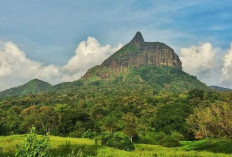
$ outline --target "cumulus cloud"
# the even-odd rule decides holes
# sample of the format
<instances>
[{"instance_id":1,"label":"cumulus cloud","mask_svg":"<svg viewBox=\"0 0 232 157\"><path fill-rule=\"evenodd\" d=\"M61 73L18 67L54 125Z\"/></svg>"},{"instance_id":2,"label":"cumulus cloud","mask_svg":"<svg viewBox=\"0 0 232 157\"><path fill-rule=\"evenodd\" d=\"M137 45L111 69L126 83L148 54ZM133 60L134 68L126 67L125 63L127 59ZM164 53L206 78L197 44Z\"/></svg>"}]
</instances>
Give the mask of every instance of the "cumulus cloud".
<instances>
[{"instance_id":1,"label":"cumulus cloud","mask_svg":"<svg viewBox=\"0 0 232 157\"><path fill-rule=\"evenodd\" d=\"M123 46L119 44L117 47L111 47L110 45L102 46L100 44L95 38L89 37L86 41L82 41L78 46L73 57L69 60L67 64L63 66L57 66L52 64L50 65L44 65L41 63L30 59L26 57L25 53L17 47L17 45L12 42L0 42L0 91L8 88L20 85L34 78L41 79L50 83L54 84L66 81L71 81L76 80L87 71L90 67L99 64L110 55L117 50Z\"/></svg>"},{"instance_id":2,"label":"cumulus cloud","mask_svg":"<svg viewBox=\"0 0 232 157\"><path fill-rule=\"evenodd\" d=\"M180 58L182 62L183 70L193 75L199 76L199 77L203 76L208 75L215 69L215 58L217 50L213 48L211 43L204 43L198 46L194 46L187 48L181 48L180 51Z\"/></svg>"},{"instance_id":3,"label":"cumulus cloud","mask_svg":"<svg viewBox=\"0 0 232 157\"><path fill-rule=\"evenodd\" d=\"M221 77L220 81L225 84L226 84L230 83L231 85L232 77L232 43L230 44L230 48L227 52L223 57L222 62L223 60L223 66L221 72Z\"/></svg>"},{"instance_id":4,"label":"cumulus cloud","mask_svg":"<svg viewBox=\"0 0 232 157\"><path fill-rule=\"evenodd\" d=\"M87 41L82 41L79 45L75 51L75 56L71 58L68 62L63 68L63 69L67 71L71 74L75 74L78 71L85 71L89 68L95 65L99 64L104 61L103 60L123 46L119 44L117 47L111 48L111 46L110 45L102 46L100 44L96 39L92 37L88 37Z\"/></svg>"}]
</instances>

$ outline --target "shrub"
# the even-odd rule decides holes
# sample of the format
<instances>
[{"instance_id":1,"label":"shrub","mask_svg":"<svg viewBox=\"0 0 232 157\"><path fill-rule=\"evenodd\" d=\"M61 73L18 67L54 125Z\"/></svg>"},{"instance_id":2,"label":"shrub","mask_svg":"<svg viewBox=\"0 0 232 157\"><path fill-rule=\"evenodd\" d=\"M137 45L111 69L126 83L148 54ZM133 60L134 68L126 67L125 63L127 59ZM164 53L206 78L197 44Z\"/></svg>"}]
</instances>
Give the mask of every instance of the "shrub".
<instances>
[{"instance_id":1,"label":"shrub","mask_svg":"<svg viewBox=\"0 0 232 157\"><path fill-rule=\"evenodd\" d=\"M172 132L172 134L170 135L168 135L162 132L149 132L144 136L140 136L138 142L141 143L147 144L160 145L167 147L175 147L180 145L179 141L183 140L184 138L185 137L181 134L177 132Z\"/></svg>"},{"instance_id":2,"label":"shrub","mask_svg":"<svg viewBox=\"0 0 232 157\"><path fill-rule=\"evenodd\" d=\"M49 140L47 136L45 136L40 140L39 141L36 137L35 131L35 127L32 127L29 134L27 135L27 139L20 145L18 145L16 151L15 156L24 157L45 157L49 156L50 145L48 144L48 140Z\"/></svg>"},{"instance_id":3,"label":"shrub","mask_svg":"<svg viewBox=\"0 0 232 157\"><path fill-rule=\"evenodd\" d=\"M82 137L85 138L93 139L95 135L94 132L91 131L91 129L88 129L87 131L83 133Z\"/></svg>"},{"instance_id":4,"label":"shrub","mask_svg":"<svg viewBox=\"0 0 232 157\"><path fill-rule=\"evenodd\" d=\"M175 139L179 141L183 141L185 138L183 135L178 132L175 132L175 131L171 133L171 136Z\"/></svg>"},{"instance_id":5,"label":"shrub","mask_svg":"<svg viewBox=\"0 0 232 157\"><path fill-rule=\"evenodd\" d=\"M175 147L180 146L180 144L178 140L174 137L170 135L167 135L167 136L163 138L160 142L161 145L167 147Z\"/></svg>"},{"instance_id":6,"label":"shrub","mask_svg":"<svg viewBox=\"0 0 232 157\"><path fill-rule=\"evenodd\" d=\"M135 149L134 145L131 141L128 136L123 133L119 132L115 132L117 133L103 133L99 136L96 139L95 137L95 141L98 145L98 142L100 142L100 144L106 146L115 148L128 151L131 151Z\"/></svg>"}]
</instances>

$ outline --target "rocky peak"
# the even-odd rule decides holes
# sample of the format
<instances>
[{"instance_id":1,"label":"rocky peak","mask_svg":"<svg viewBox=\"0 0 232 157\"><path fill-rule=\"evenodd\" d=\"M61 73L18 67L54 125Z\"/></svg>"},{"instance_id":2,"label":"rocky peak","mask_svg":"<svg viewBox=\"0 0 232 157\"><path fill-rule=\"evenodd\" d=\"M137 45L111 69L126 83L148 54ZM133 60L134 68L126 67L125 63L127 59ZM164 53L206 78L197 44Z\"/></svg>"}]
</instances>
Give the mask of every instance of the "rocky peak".
<instances>
[{"instance_id":1,"label":"rocky peak","mask_svg":"<svg viewBox=\"0 0 232 157\"><path fill-rule=\"evenodd\" d=\"M84 75L85 79L92 75L90 74L97 69L101 69L108 68L113 69L116 73L122 70L131 66L136 67L140 67L144 65L164 66L168 66L180 69L182 69L182 64L178 56L174 51L172 48L165 44L160 42L145 42L141 33L137 32L133 39L127 44L104 61L102 64L91 69ZM107 75L99 74L102 78L108 78L108 73Z\"/></svg>"},{"instance_id":2,"label":"rocky peak","mask_svg":"<svg viewBox=\"0 0 232 157\"><path fill-rule=\"evenodd\" d=\"M103 62L101 66L114 68L118 68L132 66L140 67L142 65L148 65L163 66L161 65L169 66L177 68L182 69L182 64L178 56L171 47L170 47L163 43L157 42L145 42L141 33L142 32L137 32L133 39L127 44L124 46Z\"/></svg>"},{"instance_id":3,"label":"rocky peak","mask_svg":"<svg viewBox=\"0 0 232 157\"><path fill-rule=\"evenodd\" d=\"M138 31L135 35L133 39L131 40L129 44L134 44L139 46L139 45L144 43L144 39L141 33L141 32Z\"/></svg>"}]
</instances>

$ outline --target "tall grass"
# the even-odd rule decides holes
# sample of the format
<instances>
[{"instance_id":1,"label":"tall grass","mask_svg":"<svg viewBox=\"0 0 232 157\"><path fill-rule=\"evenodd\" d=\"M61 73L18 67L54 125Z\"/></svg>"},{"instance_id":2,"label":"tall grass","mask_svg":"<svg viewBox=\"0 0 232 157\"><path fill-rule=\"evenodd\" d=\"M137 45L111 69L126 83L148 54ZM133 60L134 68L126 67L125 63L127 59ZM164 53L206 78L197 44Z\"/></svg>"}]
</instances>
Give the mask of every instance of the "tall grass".
<instances>
[{"instance_id":1,"label":"tall grass","mask_svg":"<svg viewBox=\"0 0 232 157\"><path fill-rule=\"evenodd\" d=\"M130 152L111 148L103 147L105 148L100 148L98 151L98 157L231 157L231 155L219 153L216 154L214 153L204 151L200 152L194 151L188 151L178 148L166 148L161 146L153 145L141 144L137 144L136 147L135 151Z\"/></svg>"},{"instance_id":2,"label":"tall grass","mask_svg":"<svg viewBox=\"0 0 232 157\"><path fill-rule=\"evenodd\" d=\"M171 157L231 157L232 149L232 141L226 141L222 144L223 140L212 140L214 139L209 140L189 141L185 141L181 142L182 146L181 147L169 148L157 145L135 144L135 151L126 151L95 145L94 140L87 139L81 138L75 138L63 137L49 136L50 142L52 148L51 152L52 156L57 156L64 157L73 152L75 154L81 151L83 154L83 156L111 157ZM0 148L2 148L2 156L14 156L16 145L21 143L22 141L26 139L26 135L13 135L11 136L0 136ZM223 149L219 152L226 152L224 153L217 153L217 148ZM42 137L38 136L40 138Z\"/></svg>"},{"instance_id":3,"label":"tall grass","mask_svg":"<svg viewBox=\"0 0 232 157\"><path fill-rule=\"evenodd\" d=\"M51 144L52 152L55 156L58 156L58 152L59 153L62 155L70 153L74 150L77 152L80 150L84 150L85 151L89 154L93 154L95 153L91 153L94 149L96 153L96 146L94 141L89 139L81 138L73 138L65 137L49 136L49 143ZM14 156L15 150L17 145L22 143L26 138L26 135L12 135L10 136L0 136L0 148L2 148L2 156ZM38 135L38 138L42 138L42 136ZM88 149L92 151L88 151L87 150L88 150Z\"/></svg>"}]
</instances>

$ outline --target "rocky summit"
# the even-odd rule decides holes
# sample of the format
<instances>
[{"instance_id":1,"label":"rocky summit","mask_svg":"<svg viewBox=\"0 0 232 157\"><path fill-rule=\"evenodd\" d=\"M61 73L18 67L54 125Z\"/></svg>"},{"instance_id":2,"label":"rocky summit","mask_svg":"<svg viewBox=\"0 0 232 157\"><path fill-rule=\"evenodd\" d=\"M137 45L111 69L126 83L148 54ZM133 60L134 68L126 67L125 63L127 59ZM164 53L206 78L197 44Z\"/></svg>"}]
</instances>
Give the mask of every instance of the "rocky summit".
<instances>
[{"instance_id":1,"label":"rocky summit","mask_svg":"<svg viewBox=\"0 0 232 157\"><path fill-rule=\"evenodd\" d=\"M120 69L131 66L136 67L140 67L143 65L165 66L168 66L180 69L182 69L182 64L178 56L171 47L170 47L163 43L159 42L145 42L143 37L141 33L137 32L133 39L127 44L108 58L99 66L93 68L88 71L84 76L84 78L88 78L90 76L90 72L91 72L97 68L103 68L105 67L115 69L116 71L120 71Z\"/></svg>"},{"instance_id":2,"label":"rocky summit","mask_svg":"<svg viewBox=\"0 0 232 157\"><path fill-rule=\"evenodd\" d=\"M103 62L102 66L111 67L115 68L123 66L134 66L139 67L142 65L155 65L157 66L164 65L182 69L182 64L177 54L175 54L174 50L170 47L163 43L157 42L145 42L141 33L137 32L133 39L127 44L114 54Z\"/></svg>"}]
</instances>

